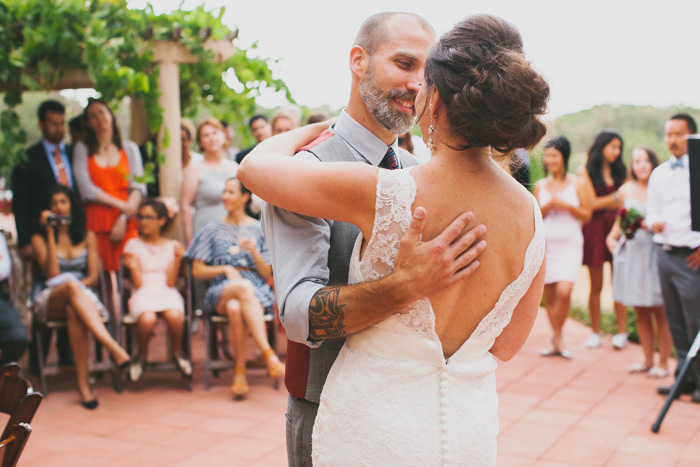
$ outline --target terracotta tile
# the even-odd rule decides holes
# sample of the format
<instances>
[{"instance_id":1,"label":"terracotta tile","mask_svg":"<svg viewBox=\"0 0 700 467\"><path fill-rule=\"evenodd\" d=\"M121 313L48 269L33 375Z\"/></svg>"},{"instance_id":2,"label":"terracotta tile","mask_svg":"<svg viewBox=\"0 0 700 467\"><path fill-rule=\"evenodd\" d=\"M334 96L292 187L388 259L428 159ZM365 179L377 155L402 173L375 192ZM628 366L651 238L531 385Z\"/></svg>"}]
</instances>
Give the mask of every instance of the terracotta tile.
<instances>
[{"instance_id":1,"label":"terracotta tile","mask_svg":"<svg viewBox=\"0 0 700 467\"><path fill-rule=\"evenodd\" d=\"M528 467L533 466L535 462L535 458L519 457L506 455L499 453L497 457L497 461L496 464L500 467Z\"/></svg>"},{"instance_id":2,"label":"terracotta tile","mask_svg":"<svg viewBox=\"0 0 700 467\"><path fill-rule=\"evenodd\" d=\"M568 430L568 426L557 425L553 425L542 423L531 423L524 420L521 420L502 431L498 438L498 448L501 453L514 456L539 458L555 443L559 440L564 433Z\"/></svg>"}]
</instances>

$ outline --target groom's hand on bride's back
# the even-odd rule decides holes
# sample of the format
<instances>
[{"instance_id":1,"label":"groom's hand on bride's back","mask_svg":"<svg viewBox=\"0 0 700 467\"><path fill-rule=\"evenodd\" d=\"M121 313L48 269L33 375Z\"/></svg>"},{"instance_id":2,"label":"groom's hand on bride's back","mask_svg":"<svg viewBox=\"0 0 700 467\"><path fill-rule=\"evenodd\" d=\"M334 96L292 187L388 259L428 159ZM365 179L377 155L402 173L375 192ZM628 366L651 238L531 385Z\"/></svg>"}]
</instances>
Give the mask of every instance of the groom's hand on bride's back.
<instances>
[{"instance_id":1,"label":"groom's hand on bride's back","mask_svg":"<svg viewBox=\"0 0 700 467\"><path fill-rule=\"evenodd\" d=\"M401 240L399 250L395 262L395 279L402 278L413 294L420 294L420 298L432 295L470 276L479 267L478 256L486 249L486 242L480 239L486 231L485 225L477 225L461 235L474 217L470 211L459 216L435 238L427 242L421 241L421 236L426 223L427 213L423 207L417 207L414 212L410 226Z\"/></svg>"}]
</instances>

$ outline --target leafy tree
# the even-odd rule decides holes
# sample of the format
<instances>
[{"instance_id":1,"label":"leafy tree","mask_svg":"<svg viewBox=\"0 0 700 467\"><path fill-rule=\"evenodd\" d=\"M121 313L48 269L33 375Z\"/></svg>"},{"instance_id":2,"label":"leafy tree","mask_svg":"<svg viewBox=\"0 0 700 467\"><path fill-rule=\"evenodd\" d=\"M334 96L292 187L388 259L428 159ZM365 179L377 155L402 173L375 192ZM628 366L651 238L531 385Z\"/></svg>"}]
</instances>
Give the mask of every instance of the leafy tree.
<instances>
[{"instance_id":1,"label":"leafy tree","mask_svg":"<svg viewBox=\"0 0 700 467\"><path fill-rule=\"evenodd\" d=\"M126 0L4 0L0 5L0 90L4 91L4 108L0 114L0 167L11 167L23 158L26 135L20 124L15 108L22 100L22 91L53 88L67 70L86 70L98 91L114 107L127 96L144 101L150 133L156 135L162 124L162 109L158 103L158 69L153 62L152 40L177 40L201 59L198 63L181 65L181 103L184 115L194 115L200 105L216 102L222 109L228 109L225 117L235 123L242 123L255 107L255 99L264 87L284 92L290 101L291 96L284 82L273 78L266 59L253 58L244 50L237 50L234 56L222 63L213 63L212 54L204 49L204 40L233 39L234 34L221 22L223 7L215 14L200 7L190 11L178 10L169 14L156 15L150 6L143 10L127 8ZM227 86L223 78L233 72L243 88L237 92Z\"/></svg>"}]
</instances>

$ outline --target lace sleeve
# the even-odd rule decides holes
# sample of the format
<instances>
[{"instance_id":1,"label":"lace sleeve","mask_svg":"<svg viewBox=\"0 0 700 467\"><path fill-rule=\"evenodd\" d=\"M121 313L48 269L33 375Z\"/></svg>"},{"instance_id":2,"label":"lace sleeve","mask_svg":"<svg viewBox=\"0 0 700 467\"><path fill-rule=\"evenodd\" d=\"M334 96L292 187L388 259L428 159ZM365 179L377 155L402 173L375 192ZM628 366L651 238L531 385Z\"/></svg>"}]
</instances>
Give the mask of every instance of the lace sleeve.
<instances>
[{"instance_id":1,"label":"lace sleeve","mask_svg":"<svg viewBox=\"0 0 700 467\"><path fill-rule=\"evenodd\" d=\"M361 273L365 281L376 280L392 273L394 268L394 259L397 253L400 239L408 228L411 218L411 209L416 193L416 183L410 175L410 168L401 170L389 170L379 169L378 176L375 209L375 217L372 234L361 262Z\"/></svg>"}]
</instances>

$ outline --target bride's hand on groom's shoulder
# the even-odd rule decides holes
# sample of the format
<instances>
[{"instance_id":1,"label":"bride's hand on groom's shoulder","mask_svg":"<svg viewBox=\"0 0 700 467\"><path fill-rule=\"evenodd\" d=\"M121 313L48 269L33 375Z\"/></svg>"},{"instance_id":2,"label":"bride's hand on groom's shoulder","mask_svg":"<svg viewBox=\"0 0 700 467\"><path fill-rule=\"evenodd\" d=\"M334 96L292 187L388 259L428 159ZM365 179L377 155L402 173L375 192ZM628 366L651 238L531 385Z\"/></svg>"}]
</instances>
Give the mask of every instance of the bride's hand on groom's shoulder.
<instances>
[{"instance_id":1,"label":"bride's hand on groom's shoulder","mask_svg":"<svg viewBox=\"0 0 700 467\"><path fill-rule=\"evenodd\" d=\"M423 207L416 207L410 225L400 242L400 247L395 262L395 278L401 280L406 287L406 292L416 299L430 296L470 276L480 266L477 257L486 249L486 242L480 239L486 231L485 225L478 225L467 231L464 235L460 235L473 219L473 214L469 212L460 215L439 235L429 242L422 242L421 235L426 223L427 213Z\"/></svg>"}]
</instances>

